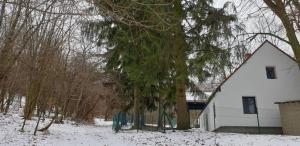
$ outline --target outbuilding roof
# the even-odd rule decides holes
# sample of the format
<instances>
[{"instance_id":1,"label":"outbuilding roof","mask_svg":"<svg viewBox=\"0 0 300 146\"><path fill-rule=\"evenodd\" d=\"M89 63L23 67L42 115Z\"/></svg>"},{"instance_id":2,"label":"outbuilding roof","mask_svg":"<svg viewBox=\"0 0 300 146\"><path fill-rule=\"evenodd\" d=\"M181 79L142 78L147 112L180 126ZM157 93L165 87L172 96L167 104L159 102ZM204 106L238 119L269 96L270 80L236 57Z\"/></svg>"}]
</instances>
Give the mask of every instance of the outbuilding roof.
<instances>
[{"instance_id":1,"label":"outbuilding roof","mask_svg":"<svg viewBox=\"0 0 300 146\"><path fill-rule=\"evenodd\" d=\"M282 104L295 103L300 103L300 100L290 100L292 101L279 102L275 102L275 104Z\"/></svg>"}]
</instances>

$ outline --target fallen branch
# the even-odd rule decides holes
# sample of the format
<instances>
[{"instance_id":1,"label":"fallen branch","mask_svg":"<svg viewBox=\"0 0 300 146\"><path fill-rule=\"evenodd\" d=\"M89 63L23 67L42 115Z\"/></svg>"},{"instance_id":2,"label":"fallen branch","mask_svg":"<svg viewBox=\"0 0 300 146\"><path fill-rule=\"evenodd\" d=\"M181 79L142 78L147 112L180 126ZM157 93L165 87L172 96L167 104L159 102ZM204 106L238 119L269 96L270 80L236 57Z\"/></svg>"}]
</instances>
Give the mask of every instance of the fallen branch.
<instances>
[{"instance_id":1,"label":"fallen branch","mask_svg":"<svg viewBox=\"0 0 300 146\"><path fill-rule=\"evenodd\" d=\"M43 128L42 128L37 131L43 131L41 132L48 130L49 128L55 120L57 116L54 116L49 124Z\"/></svg>"}]
</instances>

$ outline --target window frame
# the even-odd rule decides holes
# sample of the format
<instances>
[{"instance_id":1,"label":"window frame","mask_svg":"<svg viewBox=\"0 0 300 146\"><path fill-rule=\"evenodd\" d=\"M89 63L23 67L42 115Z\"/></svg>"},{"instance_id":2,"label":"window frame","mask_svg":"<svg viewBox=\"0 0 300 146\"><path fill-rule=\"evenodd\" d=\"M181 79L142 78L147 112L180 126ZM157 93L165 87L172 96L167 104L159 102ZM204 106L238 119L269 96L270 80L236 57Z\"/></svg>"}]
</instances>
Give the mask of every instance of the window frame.
<instances>
[{"instance_id":1,"label":"window frame","mask_svg":"<svg viewBox=\"0 0 300 146\"><path fill-rule=\"evenodd\" d=\"M266 66L265 69L267 79L273 80L271 79L277 79L277 75L276 68L275 66ZM268 73L267 68L272 68L274 73L274 78L270 78L268 77Z\"/></svg>"},{"instance_id":2,"label":"window frame","mask_svg":"<svg viewBox=\"0 0 300 146\"><path fill-rule=\"evenodd\" d=\"M243 113L248 115L257 114L258 114L257 104L256 97L254 96L242 96L242 101L243 109ZM245 98L250 98L254 99L254 108L255 112L251 113L249 109L247 110L250 112L248 112L244 109L246 108L245 105L244 99L247 99ZM249 107L249 103L247 101L247 107Z\"/></svg>"}]
</instances>

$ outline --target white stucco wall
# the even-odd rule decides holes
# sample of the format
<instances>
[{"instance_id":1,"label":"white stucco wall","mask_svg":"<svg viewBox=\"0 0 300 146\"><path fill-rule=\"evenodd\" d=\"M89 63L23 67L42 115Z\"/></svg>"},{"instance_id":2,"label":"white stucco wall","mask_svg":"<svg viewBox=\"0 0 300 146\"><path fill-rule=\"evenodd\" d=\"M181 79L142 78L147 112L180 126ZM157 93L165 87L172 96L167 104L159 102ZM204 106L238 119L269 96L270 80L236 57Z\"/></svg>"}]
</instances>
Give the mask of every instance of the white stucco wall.
<instances>
[{"instance_id":1,"label":"white stucco wall","mask_svg":"<svg viewBox=\"0 0 300 146\"><path fill-rule=\"evenodd\" d=\"M296 63L285 54L276 49L269 42L265 42L257 52L235 73L221 86L221 91L216 93L214 99L203 112L200 116L200 122L203 123L204 115L213 109L212 106L215 102L216 110L216 128L223 126L257 126L257 118L256 114L244 114L243 109L242 96L255 96L257 104L260 126L263 127L281 127L280 116L278 105L274 104L274 102L279 102L291 100L300 100L300 72ZM265 68L267 66L273 66L275 67L277 79L267 79ZM209 132L215 129L209 125ZM213 120L213 115L209 114L211 117L207 118ZM206 128L202 125L204 129Z\"/></svg>"},{"instance_id":2,"label":"white stucco wall","mask_svg":"<svg viewBox=\"0 0 300 146\"><path fill-rule=\"evenodd\" d=\"M203 130L211 131L215 129L214 118L214 113L213 108L214 100L213 98L209 105L207 105L207 106L203 112L201 113L200 118L200 128L205 129Z\"/></svg>"}]
</instances>

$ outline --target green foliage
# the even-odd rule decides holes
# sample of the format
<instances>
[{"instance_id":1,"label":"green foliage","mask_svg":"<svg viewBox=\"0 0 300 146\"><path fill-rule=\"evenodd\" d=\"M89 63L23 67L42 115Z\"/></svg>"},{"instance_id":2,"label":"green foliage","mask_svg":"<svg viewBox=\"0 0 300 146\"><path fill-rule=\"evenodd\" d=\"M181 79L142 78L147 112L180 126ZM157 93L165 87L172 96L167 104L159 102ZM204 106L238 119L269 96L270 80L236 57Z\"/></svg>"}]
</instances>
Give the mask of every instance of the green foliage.
<instances>
[{"instance_id":1,"label":"green foliage","mask_svg":"<svg viewBox=\"0 0 300 146\"><path fill-rule=\"evenodd\" d=\"M190 23L186 24L187 36L187 41L190 46L190 52L192 56L189 60L189 72L191 76L195 76L198 80L200 82L204 80L211 75L220 73L219 69L224 69L225 66L230 66L231 64L230 60L231 54L231 50L221 42L223 41L227 41L233 36L233 32L234 24L236 20L236 16L232 14L228 14L226 8L230 6L230 3L226 3L223 8L213 8L211 0L207 1L201 1L191 0L186 3L185 7L187 18ZM211 69L210 66L215 66Z\"/></svg>"},{"instance_id":2,"label":"green foliage","mask_svg":"<svg viewBox=\"0 0 300 146\"><path fill-rule=\"evenodd\" d=\"M236 19L235 15L229 14L226 9L231 3L227 3L223 8L217 9L212 6L212 0L191 0L182 2L182 7L174 7L176 1L162 0L144 0L142 1L112 1L112 6L108 7L120 8L114 13L119 16L117 17L103 13L104 21L98 22L89 22L85 25L87 29L83 32L92 38L90 39L95 39L95 33L98 40L98 45L106 49L105 60L106 58L106 70L119 76L124 89L133 92L133 85L137 85L142 92L141 96L149 98L149 109L155 109L151 101L156 96L164 96L171 102L175 102L175 80L179 78L183 80L188 80L188 75L197 78L199 82L204 81L213 74L217 72L225 66L229 66L231 54L219 41L229 39L232 35L232 24ZM182 38L188 45L187 49L180 51L175 49L178 44L174 38L178 31L184 34ZM189 66L182 72L178 72L175 67L175 62L181 61ZM187 85L193 88L197 88L192 81L186 81ZM179 55L183 55L184 60L175 60ZM216 67L209 68L212 65ZM192 90L199 92L199 90Z\"/></svg>"}]
</instances>

